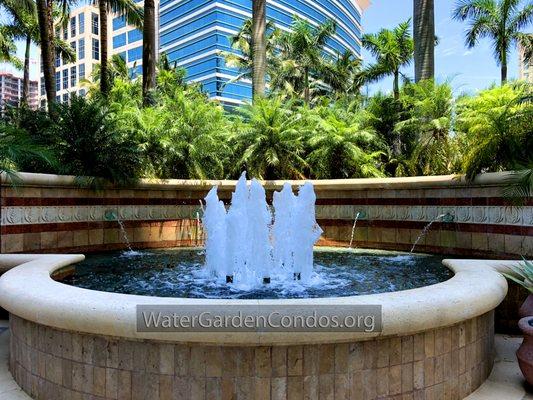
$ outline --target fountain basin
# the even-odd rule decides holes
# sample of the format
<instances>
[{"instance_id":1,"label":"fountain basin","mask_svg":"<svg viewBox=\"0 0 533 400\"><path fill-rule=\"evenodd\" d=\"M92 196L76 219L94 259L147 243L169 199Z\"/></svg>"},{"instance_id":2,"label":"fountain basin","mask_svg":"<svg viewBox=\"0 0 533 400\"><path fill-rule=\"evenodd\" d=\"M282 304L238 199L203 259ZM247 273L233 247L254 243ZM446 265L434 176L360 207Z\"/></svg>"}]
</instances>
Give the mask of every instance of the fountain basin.
<instances>
[{"instance_id":1,"label":"fountain basin","mask_svg":"<svg viewBox=\"0 0 533 400\"><path fill-rule=\"evenodd\" d=\"M225 300L152 297L93 291L57 283L50 275L83 259L82 255L10 255L0 257L0 264L11 269L0 278L0 305L10 312L12 330L10 368L18 384L33 397L41 399L76 398L88 395L99 399L132 398L168 399L227 398L286 398L297 399L308 393L311 398L356 398L361 394L367 398L390 399L422 393L431 398L461 399L476 389L487 377L492 367L493 353L493 310L505 297L508 285L499 272L515 262L476 260L447 260L443 262L456 274L450 279L436 285L398 292L334 298L267 300ZM383 308L383 331L379 333L345 332L312 333L306 332L245 332L235 333L137 332L135 308L139 304L206 304L262 304L333 304L346 305L381 304Z\"/></svg>"}]
</instances>

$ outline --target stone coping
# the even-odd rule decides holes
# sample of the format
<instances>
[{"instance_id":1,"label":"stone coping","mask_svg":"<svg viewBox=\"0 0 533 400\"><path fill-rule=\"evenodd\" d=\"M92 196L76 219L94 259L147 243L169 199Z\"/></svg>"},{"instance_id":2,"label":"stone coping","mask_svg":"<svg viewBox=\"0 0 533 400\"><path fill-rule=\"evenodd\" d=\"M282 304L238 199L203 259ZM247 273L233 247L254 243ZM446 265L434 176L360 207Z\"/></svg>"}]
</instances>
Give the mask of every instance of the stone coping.
<instances>
[{"instance_id":1,"label":"stone coping","mask_svg":"<svg viewBox=\"0 0 533 400\"><path fill-rule=\"evenodd\" d=\"M499 186L506 183L507 179L511 176L509 172L479 174L473 181L469 181L462 175L421 176L413 177L385 178L340 179L322 180L309 180L317 190L357 190L373 188L378 189L384 188L393 189L475 186ZM233 180L188 180L170 179L166 180L156 179L141 179L131 188L136 189L167 190L207 190L214 186L218 186L220 190L232 190L237 182ZM73 176L29 173L17 173L18 181L14 184L20 186L51 187L80 187L80 181ZM301 180L288 181L282 180L264 181L264 186L268 189L279 189L286 181L295 186L300 185L307 181ZM4 172L0 176L0 183L9 185L12 183ZM108 189L117 188L110 185Z\"/></svg>"},{"instance_id":2,"label":"stone coping","mask_svg":"<svg viewBox=\"0 0 533 400\"><path fill-rule=\"evenodd\" d=\"M57 282L51 278L51 273L66 266L84 260L84 255L0 255L0 269L9 269L0 279L0 306L21 318L52 327L72 331L135 339L147 339L176 342L227 345L267 345L329 343L371 339L378 336L386 337L406 335L447 326L482 315L498 306L507 294L507 281L498 271L506 270L518 261L462 260L444 260L444 264L456 274L451 279L438 284L416 289L378 294L332 298L270 300L243 300L168 298L110 293L79 288ZM138 304L153 305L224 305L228 304L277 305L382 305L383 330L379 333L339 332L318 333L286 332L241 332L237 333L189 332L178 332L150 333L136 331L136 308Z\"/></svg>"}]
</instances>

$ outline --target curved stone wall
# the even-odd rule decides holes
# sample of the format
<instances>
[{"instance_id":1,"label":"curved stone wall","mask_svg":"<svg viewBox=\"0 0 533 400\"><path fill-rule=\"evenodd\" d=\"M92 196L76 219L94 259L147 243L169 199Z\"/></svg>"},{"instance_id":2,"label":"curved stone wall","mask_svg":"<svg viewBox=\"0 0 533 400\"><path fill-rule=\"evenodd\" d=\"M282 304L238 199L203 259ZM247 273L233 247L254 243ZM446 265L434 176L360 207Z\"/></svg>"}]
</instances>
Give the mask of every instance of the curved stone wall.
<instances>
[{"instance_id":1,"label":"curved stone wall","mask_svg":"<svg viewBox=\"0 0 533 400\"><path fill-rule=\"evenodd\" d=\"M492 368L494 355L493 312L488 313L452 326L410 335L357 342L332 344L287 346L213 346L191 345L152 341L139 341L59 330L11 316L11 340L10 369L18 384L34 398L39 400L76 399L149 399L153 400L186 399L299 399L303 398L374 399L422 398L459 400L471 393L487 378Z\"/></svg>"},{"instance_id":2,"label":"curved stone wall","mask_svg":"<svg viewBox=\"0 0 533 400\"><path fill-rule=\"evenodd\" d=\"M494 258L515 258L533 255L533 200L529 199L524 207L515 207L502 195L506 173L483 174L473 182L467 182L461 177L452 176L314 181L317 198L317 218L324 231L321 244L344 246L348 244L355 215L359 212L361 216L355 232L354 246L386 249L409 250L424 226L441 214L447 214L446 222L435 222L428 234L417 246L417 251ZM72 177L36 174L21 174L22 181L14 187L2 176L1 199L1 252L6 253L29 252L40 253L89 252L124 248L124 240L114 216L118 216L124 223L127 235L134 247L140 248L202 245L203 231L198 218L201 214L200 202L213 184L220 184L220 198L229 201L235 181L141 181L136 187L127 189L109 188L98 191L80 187ZM281 182L266 182L268 194L281 187Z\"/></svg>"}]
</instances>

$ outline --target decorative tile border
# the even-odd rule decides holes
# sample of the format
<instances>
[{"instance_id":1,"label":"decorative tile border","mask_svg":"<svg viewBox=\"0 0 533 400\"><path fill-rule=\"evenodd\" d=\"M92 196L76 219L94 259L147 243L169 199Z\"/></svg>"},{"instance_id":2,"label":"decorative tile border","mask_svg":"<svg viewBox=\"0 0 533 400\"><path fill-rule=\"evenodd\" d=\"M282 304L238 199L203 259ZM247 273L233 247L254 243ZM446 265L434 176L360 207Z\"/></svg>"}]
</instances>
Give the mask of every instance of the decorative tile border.
<instances>
[{"instance_id":1,"label":"decorative tile border","mask_svg":"<svg viewBox=\"0 0 533 400\"><path fill-rule=\"evenodd\" d=\"M424 226L442 214L448 214L454 222L436 222L419 248L438 249L440 253L468 254L468 249L477 254L484 251L488 254L518 257L533 255L533 199L528 201L524 207L514 207L502 196L503 178L495 173L475 183L460 182L452 177L343 181L315 181L317 196L316 218L324 229L323 240L347 244L356 213L361 213L356 232L355 244L390 248L393 244L404 251L407 242L412 244ZM137 237L131 236L134 247L156 247L155 242L161 241L162 246L173 241L179 243L184 240L203 243L202 230L196 226L201 213L200 200L206 195L209 182L159 182L140 185L134 189L109 189L98 192L72 185L67 177L53 177L24 174L26 181L33 182L32 186L2 187L0 222L2 237L1 252L52 252L56 250L94 247L95 251L116 245L118 226L109 216L116 215L122 220L127 228L137 232ZM219 195L227 202L231 196L232 182L224 182ZM267 194L271 197L273 188L279 183L267 183ZM182 226L173 233L169 229L178 225ZM94 240L83 240L89 234ZM38 182L45 182L45 186L37 186ZM166 234L158 234L155 229L159 229Z\"/></svg>"}]
</instances>

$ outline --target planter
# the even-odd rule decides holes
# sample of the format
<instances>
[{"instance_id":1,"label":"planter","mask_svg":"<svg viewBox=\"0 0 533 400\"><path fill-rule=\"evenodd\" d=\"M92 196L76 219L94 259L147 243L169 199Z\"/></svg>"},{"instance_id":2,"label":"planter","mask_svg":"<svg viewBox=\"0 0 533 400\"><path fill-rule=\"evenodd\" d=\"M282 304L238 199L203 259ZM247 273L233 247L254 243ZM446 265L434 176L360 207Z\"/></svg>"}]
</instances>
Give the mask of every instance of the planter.
<instances>
[{"instance_id":1,"label":"planter","mask_svg":"<svg viewBox=\"0 0 533 400\"><path fill-rule=\"evenodd\" d=\"M521 306L518 313L520 318L524 318L529 316L533 316L533 294L529 294L525 301L524 302Z\"/></svg>"},{"instance_id":2,"label":"planter","mask_svg":"<svg viewBox=\"0 0 533 400\"><path fill-rule=\"evenodd\" d=\"M524 317L519 322L519 326L524 336L523 342L517 352L517 356L520 368L527 382L531 385L533 385L533 317Z\"/></svg>"}]
</instances>

